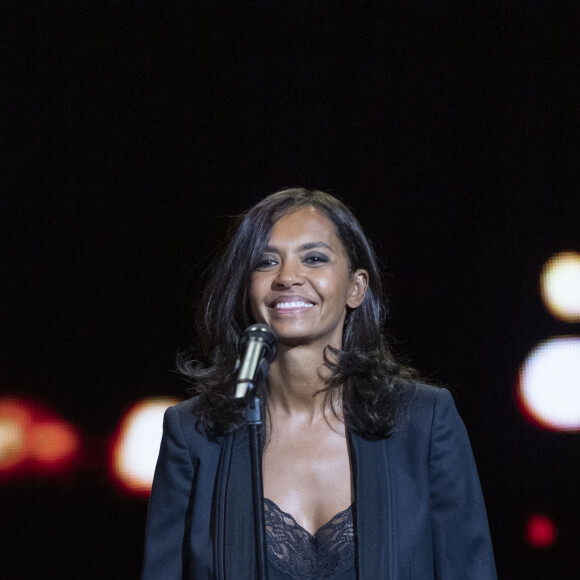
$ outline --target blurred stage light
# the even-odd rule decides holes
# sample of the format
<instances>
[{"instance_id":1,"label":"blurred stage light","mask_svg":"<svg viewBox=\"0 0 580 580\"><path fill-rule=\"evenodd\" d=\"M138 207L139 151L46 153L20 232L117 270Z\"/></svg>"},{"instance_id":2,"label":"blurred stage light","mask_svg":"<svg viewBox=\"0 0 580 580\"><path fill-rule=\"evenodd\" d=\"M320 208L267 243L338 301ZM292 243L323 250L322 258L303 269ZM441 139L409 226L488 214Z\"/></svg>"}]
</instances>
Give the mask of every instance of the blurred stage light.
<instances>
[{"instance_id":1,"label":"blurred stage light","mask_svg":"<svg viewBox=\"0 0 580 580\"><path fill-rule=\"evenodd\" d=\"M580 252L567 251L556 254L549 259L543 267L540 277L540 289L542 298L547 309L557 318L566 322L580 322Z\"/></svg>"},{"instance_id":2,"label":"blurred stage light","mask_svg":"<svg viewBox=\"0 0 580 580\"><path fill-rule=\"evenodd\" d=\"M69 425L61 421L55 422L44 422L37 423L31 431L30 444L30 456L40 464L48 467L54 465L60 464L65 458L73 456L77 450L79 445L78 437L75 430Z\"/></svg>"},{"instance_id":3,"label":"blurred stage light","mask_svg":"<svg viewBox=\"0 0 580 580\"><path fill-rule=\"evenodd\" d=\"M25 402L15 399L0 399L0 473L9 471L22 464L26 458L26 434L31 423L30 410Z\"/></svg>"},{"instance_id":4,"label":"blurred stage light","mask_svg":"<svg viewBox=\"0 0 580 580\"><path fill-rule=\"evenodd\" d=\"M537 514L533 514L528 519L526 527L526 540L529 545L534 548L546 548L551 546L555 543L557 536L557 528L553 521L545 515Z\"/></svg>"},{"instance_id":5,"label":"blurred stage light","mask_svg":"<svg viewBox=\"0 0 580 580\"><path fill-rule=\"evenodd\" d=\"M80 438L75 428L57 416L47 408L27 400L15 398L2 398L0 402L0 476L36 475L65 472L79 455L80 445Z\"/></svg>"},{"instance_id":6,"label":"blurred stage light","mask_svg":"<svg viewBox=\"0 0 580 580\"><path fill-rule=\"evenodd\" d=\"M516 395L520 408L525 416L543 428L551 430L576 432L580 430L580 337L569 336L552 338L539 344L531 351L520 369Z\"/></svg>"},{"instance_id":7,"label":"blurred stage light","mask_svg":"<svg viewBox=\"0 0 580 580\"><path fill-rule=\"evenodd\" d=\"M164 413L167 408L180 402L176 399L166 398L151 398L138 402L127 411L122 419L118 430L113 439L111 450L109 467L112 478L123 490L136 495L147 496L150 491L162 436L163 418Z\"/></svg>"}]
</instances>

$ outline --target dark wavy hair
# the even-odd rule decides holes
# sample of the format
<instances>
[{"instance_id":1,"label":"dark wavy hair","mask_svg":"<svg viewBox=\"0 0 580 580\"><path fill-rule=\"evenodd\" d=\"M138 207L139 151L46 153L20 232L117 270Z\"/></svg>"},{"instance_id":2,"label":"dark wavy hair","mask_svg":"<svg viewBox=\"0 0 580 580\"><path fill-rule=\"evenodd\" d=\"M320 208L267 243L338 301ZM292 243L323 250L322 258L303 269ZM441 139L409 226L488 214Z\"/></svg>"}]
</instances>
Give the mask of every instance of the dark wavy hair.
<instances>
[{"instance_id":1,"label":"dark wavy hair","mask_svg":"<svg viewBox=\"0 0 580 580\"><path fill-rule=\"evenodd\" d=\"M267 244L272 226L283 216L306 206L312 206L325 214L333 223L347 253L351 272L361 268L368 271L369 283L363 303L357 309L348 309L344 324L342 350L326 347L334 356L325 355L325 365L330 371L325 379L325 404L329 403L335 415L334 401L340 400L347 429L369 438L383 438L388 436L396 426L403 409L402 391L416 382L417 375L414 370L398 362L388 344L383 327L386 315L380 270L375 253L353 213L337 198L324 192L299 188L290 188L271 194L238 217L229 235L229 240L220 258L208 272L209 277L198 304L196 326L199 343L197 356L179 356L177 369L191 382L190 393L198 398L195 412L200 426L209 434L219 435L233 431L244 423L244 413L232 400L235 379L233 371L238 352L238 342L243 332L253 322L249 309L247 293L251 277ZM267 408L267 386L261 395Z\"/></svg>"}]
</instances>

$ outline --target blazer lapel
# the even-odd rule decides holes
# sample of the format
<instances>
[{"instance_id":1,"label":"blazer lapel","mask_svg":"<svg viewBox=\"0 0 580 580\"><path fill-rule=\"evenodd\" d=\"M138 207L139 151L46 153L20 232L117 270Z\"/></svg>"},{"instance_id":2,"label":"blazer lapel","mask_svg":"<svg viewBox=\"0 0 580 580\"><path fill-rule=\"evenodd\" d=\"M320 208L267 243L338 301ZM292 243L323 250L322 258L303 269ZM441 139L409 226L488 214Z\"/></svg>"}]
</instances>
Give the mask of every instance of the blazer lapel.
<instances>
[{"instance_id":1,"label":"blazer lapel","mask_svg":"<svg viewBox=\"0 0 580 580\"><path fill-rule=\"evenodd\" d=\"M387 440L369 441L354 433L349 433L349 439L355 491L355 523L358 576L358 580L396 580L396 570L395 551L393 547L393 521L391 505L391 484Z\"/></svg>"},{"instance_id":2,"label":"blazer lapel","mask_svg":"<svg viewBox=\"0 0 580 580\"><path fill-rule=\"evenodd\" d=\"M224 438L217 475L214 496L214 564L215 578L219 580L253 580L255 576L255 550L251 478L248 435L245 426Z\"/></svg>"},{"instance_id":3,"label":"blazer lapel","mask_svg":"<svg viewBox=\"0 0 580 580\"><path fill-rule=\"evenodd\" d=\"M349 442L355 489L355 521L358 580L397 580L396 550L394 549L392 488L388 449L388 440L371 441L349 431ZM215 577L220 580L235 580L255 579L255 549L248 437L245 427L234 433L225 437L221 452L214 495L214 565Z\"/></svg>"}]
</instances>

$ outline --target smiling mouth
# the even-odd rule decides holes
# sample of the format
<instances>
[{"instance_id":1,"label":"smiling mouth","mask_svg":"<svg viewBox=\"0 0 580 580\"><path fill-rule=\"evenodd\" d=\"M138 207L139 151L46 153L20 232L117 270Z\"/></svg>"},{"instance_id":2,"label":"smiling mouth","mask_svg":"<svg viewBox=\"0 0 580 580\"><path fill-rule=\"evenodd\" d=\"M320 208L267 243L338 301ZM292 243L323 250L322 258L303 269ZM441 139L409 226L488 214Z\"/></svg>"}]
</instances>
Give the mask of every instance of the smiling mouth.
<instances>
[{"instance_id":1,"label":"smiling mouth","mask_svg":"<svg viewBox=\"0 0 580 580\"><path fill-rule=\"evenodd\" d=\"M278 302L272 307L276 310L289 310L301 308L309 308L313 306L313 304L308 302L300 301L292 301L288 302Z\"/></svg>"}]
</instances>

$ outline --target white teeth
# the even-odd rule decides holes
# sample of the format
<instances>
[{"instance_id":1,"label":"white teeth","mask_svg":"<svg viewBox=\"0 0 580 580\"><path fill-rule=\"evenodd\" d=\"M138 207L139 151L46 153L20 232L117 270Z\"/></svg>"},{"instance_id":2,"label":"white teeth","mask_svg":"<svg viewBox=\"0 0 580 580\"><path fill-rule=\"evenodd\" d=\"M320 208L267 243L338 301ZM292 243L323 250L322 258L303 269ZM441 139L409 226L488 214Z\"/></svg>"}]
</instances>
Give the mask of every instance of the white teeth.
<instances>
[{"instance_id":1,"label":"white teeth","mask_svg":"<svg viewBox=\"0 0 580 580\"><path fill-rule=\"evenodd\" d=\"M295 301L297 302L285 302L277 303L275 306L276 309L288 309L304 307L308 307L308 308L313 306L313 304L300 301Z\"/></svg>"}]
</instances>

